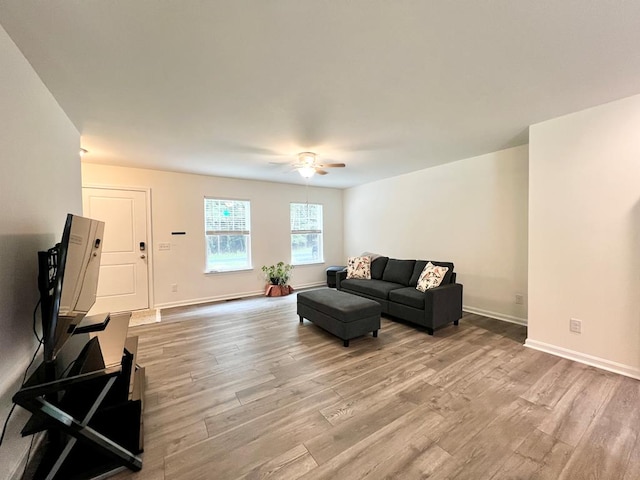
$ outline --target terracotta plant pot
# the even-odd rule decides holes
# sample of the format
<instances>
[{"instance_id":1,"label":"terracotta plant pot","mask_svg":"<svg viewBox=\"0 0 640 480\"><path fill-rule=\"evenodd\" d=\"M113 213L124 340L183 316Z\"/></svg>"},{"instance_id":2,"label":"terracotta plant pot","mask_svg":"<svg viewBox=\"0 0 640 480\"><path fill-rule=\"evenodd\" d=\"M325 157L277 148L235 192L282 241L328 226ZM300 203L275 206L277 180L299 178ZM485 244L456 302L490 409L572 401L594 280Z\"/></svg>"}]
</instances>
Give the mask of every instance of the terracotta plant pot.
<instances>
[{"instance_id":1,"label":"terracotta plant pot","mask_svg":"<svg viewBox=\"0 0 640 480\"><path fill-rule=\"evenodd\" d=\"M288 285L266 285L265 295L270 297L275 296L283 296L288 295L294 291L292 287Z\"/></svg>"}]
</instances>

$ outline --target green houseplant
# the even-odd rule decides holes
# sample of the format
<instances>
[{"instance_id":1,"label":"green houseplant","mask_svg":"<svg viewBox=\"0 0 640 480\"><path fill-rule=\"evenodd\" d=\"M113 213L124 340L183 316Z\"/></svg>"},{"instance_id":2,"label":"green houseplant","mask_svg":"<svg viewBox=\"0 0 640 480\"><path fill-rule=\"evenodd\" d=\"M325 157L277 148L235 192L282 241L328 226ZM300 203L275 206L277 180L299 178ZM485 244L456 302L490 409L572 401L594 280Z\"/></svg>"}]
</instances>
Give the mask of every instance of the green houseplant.
<instances>
[{"instance_id":1,"label":"green houseplant","mask_svg":"<svg viewBox=\"0 0 640 480\"><path fill-rule=\"evenodd\" d=\"M262 266L262 270L267 281L269 283L272 285L286 286L291 276L291 271L294 267L281 261L275 265L267 266Z\"/></svg>"},{"instance_id":2,"label":"green houseplant","mask_svg":"<svg viewBox=\"0 0 640 480\"><path fill-rule=\"evenodd\" d=\"M262 270L265 278L268 284L265 291L265 295L270 296L280 296L287 295L293 292L293 288L287 284L291 276L292 265L279 262L275 265L267 266L262 266Z\"/></svg>"}]
</instances>

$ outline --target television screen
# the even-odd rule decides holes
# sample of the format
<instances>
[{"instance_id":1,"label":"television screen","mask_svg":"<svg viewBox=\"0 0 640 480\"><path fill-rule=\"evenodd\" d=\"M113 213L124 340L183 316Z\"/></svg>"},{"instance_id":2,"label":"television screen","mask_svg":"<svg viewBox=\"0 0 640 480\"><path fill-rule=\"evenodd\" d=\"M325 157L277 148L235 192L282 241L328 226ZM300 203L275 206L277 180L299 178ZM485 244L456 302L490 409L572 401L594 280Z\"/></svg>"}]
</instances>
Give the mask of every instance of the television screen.
<instances>
[{"instance_id":1,"label":"television screen","mask_svg":"<svg viewBox=\"0 0 640 480\"><path fill-rule=\"evenodd\" d=\"M45 361L52 361L77 326L95 302L97 287L104 229L104 222L75 215L68 214L63 232L62 241L47 252L40 252L40 284L45 354ZM48 280L43 284L44 275Z\"/></svg>"}]
</instances>

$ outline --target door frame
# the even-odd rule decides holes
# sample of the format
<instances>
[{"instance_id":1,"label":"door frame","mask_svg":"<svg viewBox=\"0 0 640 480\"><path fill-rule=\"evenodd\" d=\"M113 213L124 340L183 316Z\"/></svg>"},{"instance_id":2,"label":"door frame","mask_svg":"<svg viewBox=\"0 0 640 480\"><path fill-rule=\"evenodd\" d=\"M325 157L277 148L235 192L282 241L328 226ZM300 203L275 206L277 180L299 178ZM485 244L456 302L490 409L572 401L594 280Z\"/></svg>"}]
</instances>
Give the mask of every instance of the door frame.
<instances>
[{"instance_id":1,"label":"door frame","mask_svg":"<svg viewBox=\"0 0 640 480\"><path fill-rule=\"evenodd\" d=\"M146 251L147 259L147 281L148 301L149 309L155 309L155 302L153 284L153 240L151 216L151 187L145 187L115 185L95 184L91 183L89 184L82 184L82 188L87 188L109 190L116 190L142 192L145 194L146 212L145 210L147 237Z\"/></svg>"}]
</instances>

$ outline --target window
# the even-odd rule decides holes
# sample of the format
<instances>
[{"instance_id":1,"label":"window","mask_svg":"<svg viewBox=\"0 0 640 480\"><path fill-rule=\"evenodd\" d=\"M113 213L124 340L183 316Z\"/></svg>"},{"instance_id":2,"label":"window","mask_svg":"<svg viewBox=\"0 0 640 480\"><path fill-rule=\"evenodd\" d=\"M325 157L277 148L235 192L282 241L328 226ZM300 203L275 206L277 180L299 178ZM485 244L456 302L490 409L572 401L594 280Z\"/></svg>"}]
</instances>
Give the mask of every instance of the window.
<instances>
[{"instance_id":1,"label":"window","mask_svg":"<svg viewBox=\"0 0 640 480\"><path fill-rule=\"evenodd\" d=\"M206 254L206 272L214 272L242 270L251 269L250 248L250 201L204 198Z\"/></svg>"},{"instance_id":2,"label":"window","mask_svg":"<svg viewBox=\"0 0 640 480\"><path fill-rule=\"evenodd\" d=\"M323 208L321 204L291 203L290 208L291 234L291 260L292 264L303 264L320 263L324 261L323 256Z\"/></svg>"}]
</instances>

